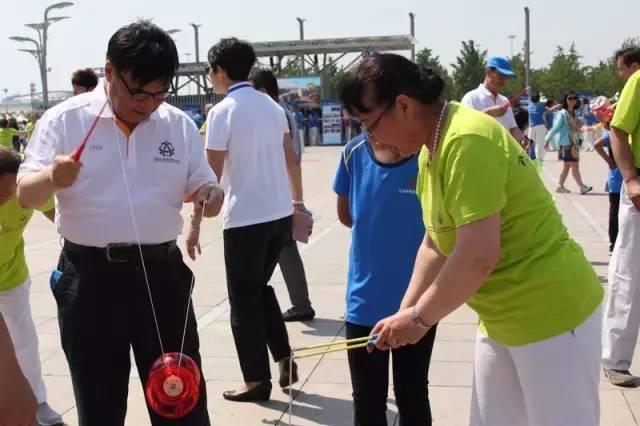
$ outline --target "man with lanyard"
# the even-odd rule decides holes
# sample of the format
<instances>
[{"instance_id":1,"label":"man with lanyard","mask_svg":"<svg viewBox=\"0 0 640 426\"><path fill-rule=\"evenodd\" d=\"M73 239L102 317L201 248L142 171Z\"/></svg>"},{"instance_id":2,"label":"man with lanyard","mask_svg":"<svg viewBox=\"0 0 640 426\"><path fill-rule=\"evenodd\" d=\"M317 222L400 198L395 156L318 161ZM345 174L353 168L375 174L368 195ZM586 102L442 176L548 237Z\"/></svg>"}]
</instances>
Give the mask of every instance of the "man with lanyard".
<instances>
[{"instance_id":1,"label":"man with lanyard","mask_svg":"<svg viewBox=\"0 0 640 426\"><path fill-rule=\"evenodd\" d=\"M94 91L71 98L49 110L42 117L34 133L18 178L18 200L26 207L40 206L55 193L57 210L56 225L64 240L56 277L52 276L52 291L57 303L62 345L70 368L80 426L117 426L125 423L130 370L130 351L132 347L142 384L146 383L152 363L163 353L180 352L190 357L200 366L199 341L193 308L190 302L193 275L184 262L175 241L184 226L180 213L185 197L192 197L196 215L213 216L221 209L223 194L205 158L197 128L186 114L164 102L179 63L175 43L167 33L149 21L139 21L119 29L109 40L104 80ZM209 425L204 380L201 376L200 398L193 410L182 418L173 420L162 417L149 409L152 425ZM87 144L80 159L76 151L88 135Z\"/></svg>"},{"instance_id":2,"label":"man with lanyard","mask_svg":"<svg viewBox=\"0 0 640 426\"><path fill-rule=\"evenodd\" d=\"M620 75L626 82L616 107L610 127L610 139L616 163L622 175L624 183L620 199L618 233L609 267L608 297L605 309L603 329L603 349L602 362L605 373L611 383L615 385L630 387L640 387L640 380L629 372L640 327L640 293L637 288L640 284L640 265L638 261L640 254L640 183L638 176L640 160L640 49L636 48L617 52L617 66Z\"/></svg>"},{"instance_id":3,"label":"man with lanyard","mask_svg":"<svg viewBox=\"0 0 640 426\"><path fill-rule=\"evenodd\" d=\"M505 127L518 142L523 146L528 145L528 140L526 136L517 126L510 100L499 93L505 86L509 78L515 78L511 62L507 57L496 56L489 59L486 66L485 79L477 88L469 92L462 98L461 103L479 111L481 111L493 117Z\"/></svg>"},{"instance_id":4,"label":"man with lanyard","mask_svg":"<svg viewBox=\"0 0 640 426\"><path fill-rule=\"evenodd\" d=\"M244 380L236 389L224 392L224 399L243 402L269 400L272 389L268 349L279 366L280 373L279 384L283 389L297 381L297 368L294 362L289 374L289 360L291 349L281 311L273 288L269 283L283 246L291 239L293 210L305 213L300 166L294 151L286 116L283 109L269 96L254 89L247 80L256 60L255 51L249 43L233 38L227 38L214 45L208 53L210 68L209 74L215 93L226 94L226 98L212 108L207 118L206 146L209 163L228 192L224 207L223 238L228 292L231 309L231 326Z\"/></svg>"}]
</instances>

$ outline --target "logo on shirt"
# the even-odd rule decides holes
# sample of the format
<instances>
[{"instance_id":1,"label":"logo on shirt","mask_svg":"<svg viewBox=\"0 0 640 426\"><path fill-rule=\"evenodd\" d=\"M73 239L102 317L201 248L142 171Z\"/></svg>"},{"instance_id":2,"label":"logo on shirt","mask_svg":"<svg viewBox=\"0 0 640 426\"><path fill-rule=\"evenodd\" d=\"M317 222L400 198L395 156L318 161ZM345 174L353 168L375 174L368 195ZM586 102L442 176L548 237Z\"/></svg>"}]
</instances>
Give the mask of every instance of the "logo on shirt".
<instances>
[{"instance_id":1,"label":"logo on shirt","mask_svg":"<svg viewBox=\"0 0 640 426\"><path fill-rule=\"evenodd\" d=\"M160 144L159 149L159 153L164 157L173 157L175 153L175 149L171 143L167 141L164 141Z\"/></svg>"},{"instance_id":2,"label":"logo on shirt","mask_svg":"<svg viewBox=\"0 0 640 426\"><path fill-rule=\"evenodd\" d=\"M411 194L415 195L416 193L416 181L417 180L413 179L408 182L407 188L401 188L399 189L399 193L404 194Z\"/></svg>"},{"instance_id":3,"label":"logo on shirt","mask_svg":"<svg viewBox=\"0 0 640 426\"><path fill-rule=\"evenodd\" d=\"M173 158L175 154L175 149L173 145L169 142L165 140L159 146L158 151L161 157L154 157L154 161L157 162L171 163L180 164L180 160L175 159Z\"/></svg>"},{"instance_id":4,"label":"logo on shirt","mask_svg":"<svg viewBox=\"0 0 640 426\"><path fill-rule=\"evenodd\" d=\"M524 155L519 155L517 161L518 159L518 163L522 166L526 166L526 162L525 157Z\"/></svg>"}]
</instances>

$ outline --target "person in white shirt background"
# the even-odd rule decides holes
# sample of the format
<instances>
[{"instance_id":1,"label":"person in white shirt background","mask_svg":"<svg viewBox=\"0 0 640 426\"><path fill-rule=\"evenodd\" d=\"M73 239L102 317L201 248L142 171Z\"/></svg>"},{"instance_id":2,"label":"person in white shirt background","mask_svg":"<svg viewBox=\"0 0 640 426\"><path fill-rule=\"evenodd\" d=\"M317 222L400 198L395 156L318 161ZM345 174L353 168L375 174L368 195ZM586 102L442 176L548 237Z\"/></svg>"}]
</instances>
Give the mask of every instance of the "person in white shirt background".
<instances>
[{"instance_id":1,"label":"person in white shirt background","mask_svg":"<svg viewBox=\"0 0 640 426\"><path fill-rule=\"evenodd\" d=\"M223 393L224 399L244 402L269 400L272 389L268 349L279 366L280 372L279 384L283 389L298 380L297 367L294 363L289 374L289 359L291 351L286 328L274 290L269 283L282 249L292 236L292 216L295 210L306 212L303 199L300 166L293 148L289 127L283 108L267 95L254 89L247 80L256 60L255 52L249 43L233 38L225 38L210 49L208 56L210 76L215 93L226 94L226 98L212 108L207 118L206 146L209 163L227 191L223 208L223 237L232 331L244 380L237 388Z\"/></svg>"},{"instance_id":2,"label":"person in white shirt background","mask_svg":"<svg viewBox=\"0 0 640 426\"><path fill-rule=\"evenodd\" d=\"M185 198L192 198L196 213L207 217L216 215L221 210L223 194L205 158L198 129L188 115L164 102L179 62L175 43L167 33L149 21L139 21L119 29L108 42L104 78L94 91L73 97L47 111L37 125L18 175L18 199L23 206L33 208L41 205L54 194L56 198L56 224L64 244L57 269L52 276L52 291L57 303L62 345L70 369L80 426L124 426L130 375L130 352L132 348L141 382L146 384L152 364L164 353L181 352L193 359L201 369L198 335L193 306L190 302L193 274L184 262L176 241L184 225L180 212ZM208 426L206 388L203 384L197 404L185 417L173 420L160 416L149 407L150 422L155 426L176 425ZM72 155L89 132L90 136L80 159Z\"/></svg>"},{"instance_id":3,"label":"person in white shirt background","mask_svg":"<svg viewBox=\"0 0 640 426\"><path fill-rule=\"evenodd\" d=\"M505 86L509 78L514 78L515 74L512 69L511 61L506 57L496 56L491 58L487 61L484 81L475 89L465 94L461 101L461 103L483 112L493 117L502 124L521 145L525 146L529 143L526 136L517 126L512 108L511 101L506 97L499 93Z\"/></svg>"}]
</instances>

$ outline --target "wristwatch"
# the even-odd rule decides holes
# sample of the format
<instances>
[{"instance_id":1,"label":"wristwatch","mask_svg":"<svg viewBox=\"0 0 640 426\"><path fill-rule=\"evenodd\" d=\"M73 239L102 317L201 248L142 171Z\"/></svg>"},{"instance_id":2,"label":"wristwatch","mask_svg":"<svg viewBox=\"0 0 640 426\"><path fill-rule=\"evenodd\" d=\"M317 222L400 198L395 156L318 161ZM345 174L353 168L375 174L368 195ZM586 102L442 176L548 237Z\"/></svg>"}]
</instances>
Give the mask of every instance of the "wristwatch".
<instances>
[{"instance_id":1,"label":"wristwatch","mask_svg":"<svg viewBox=\"0 0 640 426\"><path fill-rule=\"evenodd\" d=\"M429 330L432 326L424 322L417 311L416 305L415 307L414 305L411 312L412 315L412 319L415 325L424 330Z\"/></svg>"}]
</instances>

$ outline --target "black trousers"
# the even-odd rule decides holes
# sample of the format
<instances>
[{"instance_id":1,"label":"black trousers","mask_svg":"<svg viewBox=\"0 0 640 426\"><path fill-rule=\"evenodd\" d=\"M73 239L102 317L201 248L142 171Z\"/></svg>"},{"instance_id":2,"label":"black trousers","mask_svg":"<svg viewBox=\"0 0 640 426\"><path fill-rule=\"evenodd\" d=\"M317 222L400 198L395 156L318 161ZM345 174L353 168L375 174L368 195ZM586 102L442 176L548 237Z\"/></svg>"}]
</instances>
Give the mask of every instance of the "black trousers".
<instances>
[{"instance_id":1,"label":"black trousers","mask_svg":"<svg viewBox=\"0 0 640 426\"><path fill-rule=\"evenodd\" d=\"M437 328L433 326L416 345L407 346L391 351L392 357L394 392L399 413L399 426L432 426L432 420L428 392L428 375L431 356ZM387 426L387 403L389 380L389 351L375 351L370 354L364 348L347 351L353 391L354 407L354 426ZM346 323L346 338L350 339L368 336L373 328Z\"/></svg>"},{"instance_id":2,"label":"black trousers","mask_svg":"<svg viewBox=\"0 0 640 426\"><path fill-rule=\"evenodd\" d=\"M268 348L276 362L289 357L291 351L287 332L275 293L269 283L279 257L282 248L291 237L292 220L291 216L270 222L225 230L223 234L228 293L231 310L231 327L243 375L245 382L261 382L270 380Z\"/></svg>"},{"instance_id":3,"label":"black trousers","mask_svg":"<svg viewBox=\"0 0 640 426\"><path fill-rule=\"evenodd\" d=\"M130 349L132 347L142 385L146 383L151 365L161 354L160 348L140 258L118 263L107 260L103 253L64 248L57 269L63 273L57 281L52 283L52 290L57 303L62 344L70 369L80 426L116 426L125 424L130 368ZM166 255L151 259L144 258L165 352L179 352L192 276L190 269L184 264L180 250L173 244L166 251ZM152 425L179 425L210 426L207 410L205 380L201 375L200 399L194 410L182 419L171 420L161 417L149 409ZM183 353L190 357L201 367L197 329L193 307L188 311L188 322Z\"/></svg>"},{"instance_id":4,"label":"black trousers","mask_svg":"<svg viewBox=\"0 0 640 426\"><path fill-rule=\"evenodd\" d=\"M618 217L620 201L620 193L609 193L609 222L608 229L610 241L610 246L609 250L612 251L615 245L618 233Z\"/></svg>"}]
</instances>

